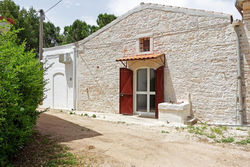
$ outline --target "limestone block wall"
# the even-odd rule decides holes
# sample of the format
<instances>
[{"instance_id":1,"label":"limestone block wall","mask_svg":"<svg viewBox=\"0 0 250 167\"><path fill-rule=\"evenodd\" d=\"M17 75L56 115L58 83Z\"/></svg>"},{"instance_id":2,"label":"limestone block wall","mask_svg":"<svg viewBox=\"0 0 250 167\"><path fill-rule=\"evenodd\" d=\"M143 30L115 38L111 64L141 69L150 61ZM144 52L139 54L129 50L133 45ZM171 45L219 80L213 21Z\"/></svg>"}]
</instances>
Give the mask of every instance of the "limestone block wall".
<instances>
[{"instance_id":1,"label":"limestone block wall","mask_svg":"<svg viewBox=\"0 0 250 167\"><path fill-rule=\"evenodd\" d=\"M136 44L138 37L144 34L151 34L153 41L153 53L165 53L166 62L165 73L165 101L180 101L188 98L188 93L190 93L192 98L193 108L197 117L206 121L217 123L235 123L236 102L237 90L237 73L236 35L231 24L230 15L221 14L197 10L162 6L163 5L145 4L137 8L127 14L107 28L96 33L79 43L78 52L77 76L78 78L78 99L77 108L78 110L119 113L119 68L123 66L115 60L126 55L136 55L138 50Z\"/></svg>"}]
</instances>

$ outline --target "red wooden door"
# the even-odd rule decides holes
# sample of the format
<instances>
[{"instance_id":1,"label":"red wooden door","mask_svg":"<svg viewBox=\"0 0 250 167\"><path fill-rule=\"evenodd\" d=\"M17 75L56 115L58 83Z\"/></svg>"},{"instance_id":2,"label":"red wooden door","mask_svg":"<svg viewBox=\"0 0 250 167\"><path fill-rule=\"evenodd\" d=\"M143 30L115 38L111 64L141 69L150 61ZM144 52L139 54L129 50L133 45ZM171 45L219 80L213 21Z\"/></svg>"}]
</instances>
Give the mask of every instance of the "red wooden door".
<instances>
[{"instance_id":1,"label":"red wooden door","mask_svg":"<svg viewBox=\"0 0 250 167\"><path fill-rule=\"evenodd\" d=\"M155 101L155 118L158 118L158 104L162 102L164 102L164 66L159 67L156 71L156 81L155 79L156 84L154 85L156 85L155 92L156 96L154 97L156 98Z\"/></svg>"},{"instance_id":2,"label":"red wooden door","mask_svg":"<svg viewBox=\"0 0 250 167\"><path fill-rule=\"evenodd\" d=\"M120 68L120 114L134 115L133 114L133 71L126 68Z\"/></svg>"}]
</instances>

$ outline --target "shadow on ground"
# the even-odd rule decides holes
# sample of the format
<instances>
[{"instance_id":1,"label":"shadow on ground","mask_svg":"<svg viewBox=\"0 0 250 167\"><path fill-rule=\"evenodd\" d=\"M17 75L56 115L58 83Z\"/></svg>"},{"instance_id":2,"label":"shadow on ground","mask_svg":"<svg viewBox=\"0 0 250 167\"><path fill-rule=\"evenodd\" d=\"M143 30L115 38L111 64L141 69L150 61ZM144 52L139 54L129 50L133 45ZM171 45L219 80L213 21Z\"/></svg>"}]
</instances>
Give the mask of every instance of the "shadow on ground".
<instances>
[{"instance_id":1,"label":"shadow on ground","mask_svg":"<svg viewBox=\"0 0 250 167\"><path fill-rule=\"evenodd\" d=\"M54 116L43 113L43 115L42 113L37 121L37 125L36 128L41 134L46 135L53 136L53 140L54 139L58 142L67 142L80 139L89 138L99 136L103 134L101 134L85 127L80 126L71 122L64 120Z\"/></svg>"}]
</instances>

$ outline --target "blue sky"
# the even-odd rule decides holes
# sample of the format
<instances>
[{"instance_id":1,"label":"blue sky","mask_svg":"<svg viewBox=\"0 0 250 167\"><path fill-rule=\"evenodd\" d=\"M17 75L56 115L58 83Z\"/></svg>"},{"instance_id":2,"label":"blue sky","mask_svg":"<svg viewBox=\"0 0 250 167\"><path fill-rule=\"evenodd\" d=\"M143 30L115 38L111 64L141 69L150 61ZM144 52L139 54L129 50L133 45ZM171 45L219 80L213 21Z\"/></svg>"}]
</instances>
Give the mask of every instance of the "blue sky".
<instances>
[{"instance_id":1,"label":"blue sky","mask_svg":"<svg viewBox=\"0 0 250 167\"><path fill-rule=\"evenodd\" d=\"M45 14L47 15L46 22L48 19L52 22L57 26L64 27L64 26L72 24L74 20L78 19L83 20L92 25L96 23L96 19L99 13L107 13L114 14L119 16L143 2L147 3L148 2L176 6L191 8L209 10L232 14L235 20L241 18L239 14L235 8L234 5L235 0L64 0L54 8ZM46 10L60 0L15 0L13 1L21 7L28 8L32 6L36 9L43 9Z\"/></svg>"}]
</instances>

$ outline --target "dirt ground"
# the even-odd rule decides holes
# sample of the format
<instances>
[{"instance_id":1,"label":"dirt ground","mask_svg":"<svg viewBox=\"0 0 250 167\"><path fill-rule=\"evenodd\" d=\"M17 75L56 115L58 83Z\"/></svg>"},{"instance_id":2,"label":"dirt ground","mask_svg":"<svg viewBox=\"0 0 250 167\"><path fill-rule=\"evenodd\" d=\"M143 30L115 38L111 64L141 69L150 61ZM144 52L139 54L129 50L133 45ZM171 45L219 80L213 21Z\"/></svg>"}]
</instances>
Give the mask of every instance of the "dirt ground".
<instances>
[{"instance_id":1,"label":"dirt ground","mask_svg":"<svg viewBox=\"0 0 250 167\"><path fill-rule=\"evenodd\" d=\"M190 135L191 134L177 132L174 127L168 127L168 133L162 133L162 130L167 128L165 127L147 127L138 125L128 124L121 122L112 122L83 117L76 115L72 115L61 112L50 112L42 114L38 120L37 128L42 134L51 136L51 138L55 139L59 142L68 146L74 154L85 157L85 162L91 166L113 166L118 167L122 166L127 167L172 167L207 166L212 167L216 166L235 167L250 167L250 146L240 146L229 144L213 144L200 141Z\"/></svg>"}]
</instances>

